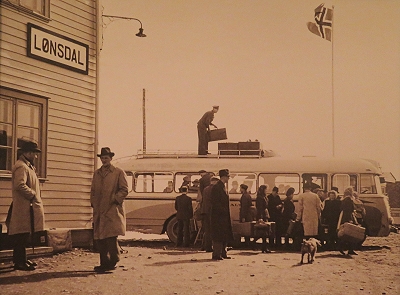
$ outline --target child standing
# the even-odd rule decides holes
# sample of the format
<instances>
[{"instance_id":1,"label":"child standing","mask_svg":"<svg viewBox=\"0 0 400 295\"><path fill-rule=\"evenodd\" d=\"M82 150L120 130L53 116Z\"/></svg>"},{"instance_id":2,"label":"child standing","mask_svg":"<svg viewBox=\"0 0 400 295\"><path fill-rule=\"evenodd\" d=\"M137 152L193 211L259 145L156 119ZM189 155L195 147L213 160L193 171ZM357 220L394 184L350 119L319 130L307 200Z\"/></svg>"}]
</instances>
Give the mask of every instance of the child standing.
<instances>
[{"instance_id":1,"label":"child standing","mask_svg":"<svg viewBox=\"0 0 400 295\"><path fill-rule=\"evenodd\" d=\"M190 241L190 220L193 216L192 199L187 195L188 189L187 185L180 188L182 194L176 197L175 204L175 208L177 212L176 217L178 221L178 225L177 242L176 246L179 247L183 245L185 247L189 247Z\"/></svg>"}]
</instances>

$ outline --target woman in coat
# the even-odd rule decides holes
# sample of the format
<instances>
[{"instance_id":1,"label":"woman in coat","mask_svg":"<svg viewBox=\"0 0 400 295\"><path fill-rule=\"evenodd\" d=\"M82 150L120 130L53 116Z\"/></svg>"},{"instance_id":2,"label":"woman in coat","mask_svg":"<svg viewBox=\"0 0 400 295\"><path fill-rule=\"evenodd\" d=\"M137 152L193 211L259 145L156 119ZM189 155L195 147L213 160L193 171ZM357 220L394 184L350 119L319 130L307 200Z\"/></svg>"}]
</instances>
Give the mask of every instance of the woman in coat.
<instances>
[{"instance_id":1,"label":"woman in coat","mask_svg":"<svg viewBox=\"0 0 400 295\"><path fill-rule=\"evenodd\" d=\"M258 190L257 192L256 203L256 212L257 210L256 218L258 222L261 221L267 222L269 217L268 209L267 189L269 188L265 185L261 185ZM256 236L253 241L255 243L260 238L262 238L262 253L269 253L272 252L268 249L266 240L267 236L266 232L260 231L262 230L257 230L255 234ZM259 232L261 233L256 233Z\"/></svg>"},{"instance_id":2,"label":"woman in coat","mask_svg":"<svg viewBox=\"0 0 400 295\"><path fill-rule=\"evenodd\" d=\"M347 188L344 192L343 199L341 202L341 217L338 223L341 225L347 222L350 223L356 223L354 214L356 208L353 200L354 198L353 193L353 189L351 188ZM354 250L354 249L356 245L350 242L348 242L344 241L339 238L338 240L338 244L339 252L345 256L344 249L348 248L348 255L357 255L357 254Z\"/></svg>"}]
</instances>

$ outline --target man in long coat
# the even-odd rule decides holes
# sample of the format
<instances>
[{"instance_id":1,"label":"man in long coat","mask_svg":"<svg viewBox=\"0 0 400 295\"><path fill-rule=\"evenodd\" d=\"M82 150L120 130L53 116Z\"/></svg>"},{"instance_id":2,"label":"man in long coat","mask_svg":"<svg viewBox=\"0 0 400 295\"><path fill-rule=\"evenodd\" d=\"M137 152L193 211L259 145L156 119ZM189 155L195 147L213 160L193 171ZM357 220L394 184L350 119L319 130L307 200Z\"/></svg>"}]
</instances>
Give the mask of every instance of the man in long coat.
<instances>
[{"instance_id":1,"label":"man in long coat","mask_svg":"<svg viewBox=\"0 0 400 295\"><path fill-rule=\"evenodd\" d=\"M11 217L8 226L8 232L13 242L13 255L14 269L30 271L35 269L36 263L27 260L26 252L26 248L29 238L29 234L32 229L32 224L31 205L33 210L33 226L34 232L44 231L44 211L41 196L39 181L35 172L34 161L37 156L41 151L36 143L31 141L24 142L20 150L22 153L12 170L12 206Z\"/></svg>"},{"instance_id":2,"label":"man in long coat","mask_svg":"<svg viewBox=\"0 0 400 295\"><path fill-rule=\"evenodd\" d=\"M203 191L203 196L201 201L201 205L202 227L203 233L202 245L202 249L206 251L207 252L211 252L213 251L212 247L211 228L211 201L212 195L211 197L212 187L219 181L219 177L213 176L210 180L210 185L206 187Z\"/></svg>"},{"instance_id":3,"label":"man in long coat","mask_svg":"<svg viewBox=\"0 0 400 295\"><path fill-rule=\"evenodd\" d=\"M207 111L201 118L198 122L197 124L198 136L198 155L207 155L208 151L208 141L209 141L207 132L209 129L210 124L216 128L217 128L212 122L214 118L214 114L218 112L219 108L219 106L213 106L213 108L211 111Z\"/></svg>"},{"instance_id":4,"label":"man in long coat","mask_svg":"<svg viewBox=\"0 0 400 295\"><path fill-rule=\"evenodd\" d=\"M112 158L115 154L107 147L101 148L101 153L97 155L101 160L102 166L94 172L91 189L91 204L93 208L93 225L94 235L100 254L100 265L95 267L95 271L101 272L113 270L120 259L120 254L117 239L118 235L125 235L126 226L126 222L124 206L124 200L128 193L127 177L124 171L111 165Z\"/></svg>"},{"instance_id":5,"label":"man in long coat","mask_svg":"<svg viewBox=\"0 0 400 295\"><path fill-rule=\"evenodd\" d=\"M304 193L300 194L298 200L298 211L297 220L299 221L301 220L303 225L305 238L313 237L318 238L318 228L320 219L321 211L321 203L320 199L317 194L311 192L311 186L307 183L303 184Z\"/></svg>"},{"instance_id":6,"label":"man in long coat","mask_svg":"<svg viewBox=\"0 0 400 295\"><path fill-rule=\"evenodd\" d=\"M225 185L228 181L230 176L228 169L224 169L219 171L220 180L212 187L211 196L211 233L213 249L212 259L215 260L229 259L226 248L228 241L233 240L232 226L231 223L230 212L229 195L227 194Z\"/></svg>"}]
</instances>

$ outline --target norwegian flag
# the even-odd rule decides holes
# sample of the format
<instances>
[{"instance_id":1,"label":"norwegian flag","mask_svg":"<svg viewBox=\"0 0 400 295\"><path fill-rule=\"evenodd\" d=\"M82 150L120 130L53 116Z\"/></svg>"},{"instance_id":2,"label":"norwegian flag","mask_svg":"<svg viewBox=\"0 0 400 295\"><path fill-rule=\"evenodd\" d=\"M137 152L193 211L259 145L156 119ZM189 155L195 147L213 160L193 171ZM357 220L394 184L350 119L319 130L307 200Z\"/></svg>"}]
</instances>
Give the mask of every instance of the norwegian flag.
<instances>
[{"instance_id":1,"label":"norwegian flag","mask_svg":"<svg viewBox=\"0 0 400 295\"><path fill-rule=\"evenodd\" d=\"M322 3L314 10L315 12L314 16L315 22L308 22L307 25L308 29L313 33L329 41L331 41L332 37L332 27L333 13L333 9L324 7L324 3Z\"/></svg>"}]
</instances>

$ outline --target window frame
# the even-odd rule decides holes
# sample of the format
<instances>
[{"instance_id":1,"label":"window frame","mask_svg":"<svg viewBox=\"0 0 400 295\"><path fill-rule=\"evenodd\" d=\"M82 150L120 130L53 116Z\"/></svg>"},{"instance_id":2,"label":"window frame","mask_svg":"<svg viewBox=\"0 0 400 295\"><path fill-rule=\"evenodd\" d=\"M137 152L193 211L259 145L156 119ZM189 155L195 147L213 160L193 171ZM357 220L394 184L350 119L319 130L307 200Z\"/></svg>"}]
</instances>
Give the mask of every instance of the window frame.
<instances>
[{"instance_id":1,"label":"window frame","mask_svg":"<svg viewBox=\"0 0 400 295\"><path fill-rule=\"evenodd\" d=\"M47 174L47 145L48 123L48 97L41 96L0 86L0 98L7 100L11 100L13 105L12 110L12 131L11 154L11 160L12 166L18 159L18 143L17 132L18 128L17 119L18 110L17 109L18 103L20 103L39 106L40 115L39 113L38 140L38 145L41 150L40 159L36 168L37 174L39 178L46 178ZM0 170L0 175L10 175L12 170Z\"/></svg>"},{"instance_id":2,"label":"window frame","mask_svg":"<svg viewBox=\"0 0 400 295\"><path fill-rule=\"evenodd\" d=\"M280 176L289 177L289 176L293 177L297 177L298 182L287 182L287 186L292 187L295 189L294 195L298 195L298 194L302 193L302 178L300 174L295 172L261 172L260 174L259 172L257 179L259 188L262 185L267 185L268 189L267 193L271 193L274 186L277 184L275 182L273 187L267 183L265 183L265 179L262 175L274 175L276 181L276 178ZM280 190L278 193L280 196L284 196L286 192L286 187L284 191ZM297 185L295 186L289 185L289 183L292 184L296 183Z\"/></svg>"},{"instance_id":3,"label":"window frame","mask_svg":"<svg viewBox=\"0 0 400 295\"><path fill-rule=\"evenodd\" d=\"M50 8L51 0L42 0L43 2L43 9L44 9L43 13L39 12L24 6L19 2L22 0L15 0L19 3L14 3L10 1L6 0L0 0L0 4L3 4L16 10L23 13L37 17L38 17L46 21L50 21Z\"/></svg>"}]
</instances>

